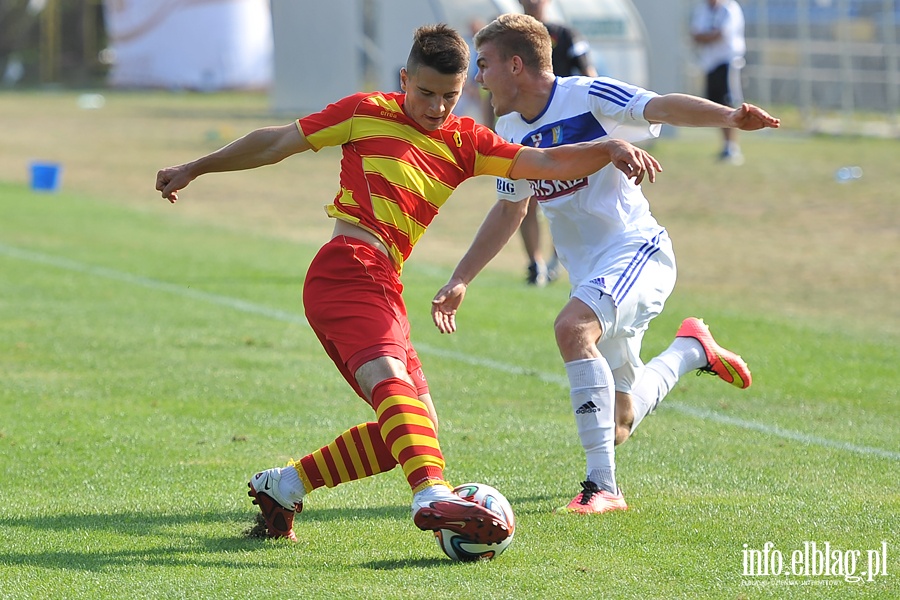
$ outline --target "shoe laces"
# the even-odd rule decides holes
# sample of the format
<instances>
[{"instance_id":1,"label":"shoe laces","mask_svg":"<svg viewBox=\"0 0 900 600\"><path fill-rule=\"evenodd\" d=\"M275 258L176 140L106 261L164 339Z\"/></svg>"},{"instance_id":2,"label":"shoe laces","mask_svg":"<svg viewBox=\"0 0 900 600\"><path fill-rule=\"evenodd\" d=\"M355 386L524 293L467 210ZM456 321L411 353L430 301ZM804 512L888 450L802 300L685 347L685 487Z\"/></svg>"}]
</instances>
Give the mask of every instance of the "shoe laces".
<instances>
[{"instance_id":1,"label":"shoe laces","mask_svg":"<svg viewBox=\"0 0 900 600\"><path fill-rule=\"evenodd\" d=\"M706 365L708 366L701 367L696 370L696 374L698 377L706 374L711 375L718 377L718 375L713 369L711 365Z\"/></svg>"},{"instance_id":2,"label":"shoe laces","mask_svg":"<svg viewBox=\"0 0 900 600\"><path fill-rule=\"evenodd\" d=\"M581 482L582 488L581 498L579 502L580 504L585 505L589 504L594 495L601 491L597 484L590 480Z\"/></svg>"}]
</instances>

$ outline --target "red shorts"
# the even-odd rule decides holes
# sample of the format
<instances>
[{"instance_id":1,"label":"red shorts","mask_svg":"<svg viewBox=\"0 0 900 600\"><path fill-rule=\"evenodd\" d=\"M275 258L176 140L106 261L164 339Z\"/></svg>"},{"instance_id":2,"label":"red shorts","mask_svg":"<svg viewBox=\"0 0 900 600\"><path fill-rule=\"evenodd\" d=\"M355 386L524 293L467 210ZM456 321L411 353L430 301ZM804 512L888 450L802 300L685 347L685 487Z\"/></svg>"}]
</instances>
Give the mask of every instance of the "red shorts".
<instances>
[{"instance_id":1,"label":"red shorts","mask_svg":"<svg viewBox=\"0 0 900 600\"><path fill-rule=\"evenodd\" d=\"M360 366L376 358L387 356L396 358L404 362L420 396L428 393L428 386L421 367L421 363L410 341L410 328L405 305L401 294L403 287L390 259L376 248L353 238L339 236L324 245L310 264L304 283L303 300L307 320L328 354L346 379L361 398L366 399L353 375Z\"/></svg>"}]
</instances>

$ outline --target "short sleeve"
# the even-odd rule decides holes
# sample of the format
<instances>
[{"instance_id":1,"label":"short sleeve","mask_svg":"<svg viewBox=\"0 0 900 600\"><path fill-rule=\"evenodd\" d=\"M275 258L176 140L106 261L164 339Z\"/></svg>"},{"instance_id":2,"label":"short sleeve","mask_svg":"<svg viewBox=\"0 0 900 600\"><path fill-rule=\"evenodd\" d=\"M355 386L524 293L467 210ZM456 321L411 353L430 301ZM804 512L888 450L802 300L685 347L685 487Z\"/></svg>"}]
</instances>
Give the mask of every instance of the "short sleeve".
<instances>
[{"instance_id":1,"label":"short sleeve","mask_svg":"<svg viewBox=\"0 0 900 600\"><path fill-rule=\"evenodd\" d=\"M605 77L600 77L593 80L588 91L588 98L592 112L607 131L610 137L631 142L635 142L658 137L661 130L661 123L651 124L644 118L644 108L651 99L658 97L656 93L625 82Z\"/></svg>"},{"instance_id":2,"label":"short sleeve","mask_svg":"<svg viewBox=\"0 0 900 600\"><path fill-rule=\"evenodd\" d=\"M502 177L508 176L522 146L505 140L488 127L481 125L475 125L473 132L475 136L477 153L475 163L474 175L491 175Z\"/></svg>"},{"instance_id":3,"label":"short sleeve","mask_svg":"<svg viewBox=\"0 0 900 600\"><path fill-rule=\"evenodd\" d=\"M360 103L368 94L361 93L346 97L329 105L320 111L298 119L298 125L313 149L317 151L325 146L340 146L350 141L352 119Z\"/></svg>"},{"instance_id":4,"label":"short sleeve","mask_svg":"<svg viewBox=\"0 0 900 600\"><path fill-rule=\"evenodd\" d=\"M496 181L497 197L499 200L503 200L511 202L519 202L532 196L533 192L530 184L528 180L514 180L498 177Z\"/></svg>"}]
</instances>

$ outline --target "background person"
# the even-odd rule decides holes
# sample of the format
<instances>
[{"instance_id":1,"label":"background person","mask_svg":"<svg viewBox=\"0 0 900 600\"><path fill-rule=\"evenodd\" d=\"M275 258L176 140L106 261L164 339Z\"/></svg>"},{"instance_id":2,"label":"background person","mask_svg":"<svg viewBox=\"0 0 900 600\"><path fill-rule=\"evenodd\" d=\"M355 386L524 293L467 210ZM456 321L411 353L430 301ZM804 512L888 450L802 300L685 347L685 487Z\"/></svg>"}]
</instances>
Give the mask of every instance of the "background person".
<instances>
[{"instance_id":1,"label":"background person","mask_svg":"<svg viewBox=\"0 0 900 600\"><path fill-rule=\"evenodd\" d=\"M746 45L744 35L745 24L742 10L737 0L704 0L694 8L690 27L692 40L695 44L699 63L705 74L705 98L732 108L744 102L741 84L741 70L745 63ZM738 165L743 163L743 156L740 149L736 130L729 128L722 128L723 148L719 156L720 160Z\"/></svg>"},{"instance_id":2,"label":"background person","mask_svg":"<svg viewBox=\"0 0 900 600\"><path fill-rule=\"evenodd\" d=\"M543 23L547 29L551 39L552 55L552 68L555 75L563 77L578 75L594 77L598 74L592 62L589 43L582 38L576 30L564 24L546 21L545 10L551 0L518 0L525 13ZM544 260L541 244L541 226L538 216L538 200L533 196L528 203L528 211L520 227L520 232L529 264L527 268L526 282L531 285L543 286L559 277L558 260L555 249L551 246L552 255L549 261Z\"/></svg>"},{"instance_id":3,"label":"background person","mask_svg":"<svg viewBox=\"0 0 900 600\"><path fill-rule=\"evenodd\" d=\"M455 111L458 116L470 116L478 122L489 127L493 128L495 117L490 102L489 94L480 87L475 81L477 70L476 62L473 57L475 56L474 35L487 23L479 18L474 18L469 23L469 31L464 38L470 50L470 62L466 84L463 90L463 95Z\"/></svg>"}]
</instances>

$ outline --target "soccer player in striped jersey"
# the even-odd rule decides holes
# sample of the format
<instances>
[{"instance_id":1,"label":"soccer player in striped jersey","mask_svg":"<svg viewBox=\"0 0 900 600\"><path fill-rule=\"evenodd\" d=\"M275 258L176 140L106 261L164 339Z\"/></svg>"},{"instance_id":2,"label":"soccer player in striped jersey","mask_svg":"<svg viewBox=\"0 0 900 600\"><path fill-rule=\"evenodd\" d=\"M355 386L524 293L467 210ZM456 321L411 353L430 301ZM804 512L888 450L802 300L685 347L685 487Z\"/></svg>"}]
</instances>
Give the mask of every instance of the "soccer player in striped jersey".
<instances>
[{"instance_id":1,"label":"soccer player in striped jersey","mask_svg":"<svg viewBox=\"0 0 900 600\"><path fill-rule=\"evenodd\" d=\"M717 345L700 318L686 318L669 348L645 365L640 358L641 341L650 321L660 313L676 281L676 263L668 233L655 219L638 183L608 167L581 178L497 178L498 200L448 282L435 297L432 310L434 323L444 334L456 331L455 315L471 281L508 240L521 211L516 206L535 195L546 215L560 260L569 273L572 294L554 323L557 344L570 382L570 398L579 436L586 455L586 478L574 499L562 510L594 514L628 507L615 479L615 445L624 442L684 374L696 369L710 371L741 389L751 384L750 370L739 356ZM606 77L557 77L552 73L549 35L541 23L528 15L501 15L475 35L479 71L475 79L490 91L498 120L495 129L505 139L533 147L556 148L588 140L623 139L634 142L657 137L662 123L683 126L726 127L751 130L780 126L779 120L749 103L734 110L699 97L680 94L661 95Z\"/></svg>"},{"instance_id":2,"label":"soccer player in striped jersey","mask_svg":"<svg viewBox=\"0 0 900 600\"><path fill-rule=\"evenodd\" d=\"M579 179L611 163L637 181L654 178L661 165L647 152L621 140L606 140L550 149L536 149L510 143L471 119L451 115L462 92L469 61L469 47L456 31L443 24L418 28L406 66L400 71L402 93L356 93L287 125L258 129L203 158L159 171L155 188L173 204L180 190L201 174L254 168L278 162L294 154L330 146L342 146L340 188L326 212L335 220L333 235L310 263L302 290L306 318L328 354L354 391L374 409L376 420L352 427L328 444L285 467L263 470L250 478L249 493L264 515L268 536L297 540L292 524L306 494L323 486L330 487L390 470L399 464L413 493L412 513L415 525L424 530L449 529L480 543L500 542L509 535L505 524L484 508L453 495L443 473L445 464L437 437L437 416L422 366L412 343L399 273L415 245L454 189L467 178L484 174L507 178Z\"/></svg>"}]
</instances>

